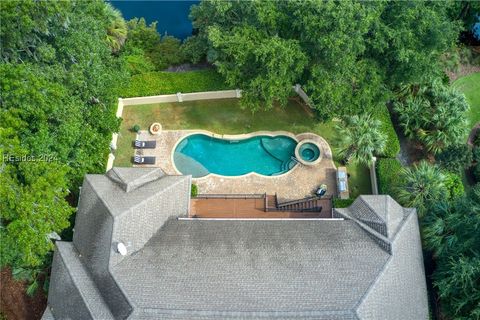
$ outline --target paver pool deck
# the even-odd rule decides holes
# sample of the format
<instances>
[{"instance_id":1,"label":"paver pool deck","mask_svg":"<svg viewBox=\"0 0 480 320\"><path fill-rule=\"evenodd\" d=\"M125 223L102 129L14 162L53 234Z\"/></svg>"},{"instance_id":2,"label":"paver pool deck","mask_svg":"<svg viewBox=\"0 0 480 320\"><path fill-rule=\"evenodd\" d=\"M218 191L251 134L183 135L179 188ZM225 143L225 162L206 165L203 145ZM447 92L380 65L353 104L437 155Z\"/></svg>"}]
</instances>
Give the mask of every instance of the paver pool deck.
<instances>
[{"instance_id":1,"label":"paver pool deck","mask_svg":"<svg viewBox=\"0 0 480 320\"><path fill-rule=\"evenodd\" d=\"M292 169L284 174L276 176L265 176L252 173L242 176L235 177L221 176L211 174L200 178L194 178L193 182L199 187L199 193L206 194L277 194L280 200L287 200L303 198L309 196L322 184L326 184L328 189L327 194L336 195L336 168L332 159L332 152L327 142L318 135L311 133L303 133L295 135L291 133L282 131L274 132L257 132L246 135L234 135L239 139L249 137L253 134L288 135L299 140L310 139L315 141L320 146L322 159L318 164L309 166L298 164ZM195 133L214 134L210 132L201 130L166 130L157 135L152 135L147 131L139 131L138 140L157 140L157 147L153 149L135 149L135 155L156 156L156 165L147 165L161 168L169 175L182 174L174 167L172 154L178 142L186 136ZM213 136L220 138L232 136L218 134Z\"/></svg>"}]
</instances>

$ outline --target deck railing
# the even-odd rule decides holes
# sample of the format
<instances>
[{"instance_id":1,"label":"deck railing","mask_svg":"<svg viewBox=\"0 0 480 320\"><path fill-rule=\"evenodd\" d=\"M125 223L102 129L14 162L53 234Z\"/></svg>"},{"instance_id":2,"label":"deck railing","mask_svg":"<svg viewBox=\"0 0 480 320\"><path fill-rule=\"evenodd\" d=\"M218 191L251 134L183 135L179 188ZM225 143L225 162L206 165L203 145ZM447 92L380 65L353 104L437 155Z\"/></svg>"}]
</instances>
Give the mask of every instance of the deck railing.
<instances>
[{"instance_id":1,"label":"deck railing","mask_svg":"<svg viewBox=\"0 0 480 320\"><path fill-rule=\"evenodd\" d=\"M262 199L266 198L266 193L262 194L198 194L195 198L202 199Z\"/></svg>"}]
</instances>

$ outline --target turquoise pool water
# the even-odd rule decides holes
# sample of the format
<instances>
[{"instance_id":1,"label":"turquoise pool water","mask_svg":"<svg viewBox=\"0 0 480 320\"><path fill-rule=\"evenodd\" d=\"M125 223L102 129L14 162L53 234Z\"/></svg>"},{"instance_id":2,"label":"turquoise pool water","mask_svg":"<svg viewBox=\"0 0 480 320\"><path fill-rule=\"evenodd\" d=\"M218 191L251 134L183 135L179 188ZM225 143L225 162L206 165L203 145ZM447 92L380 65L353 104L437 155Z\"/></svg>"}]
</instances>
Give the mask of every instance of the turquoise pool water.
<instances>
[{"instance_id":1,"label":"turquoise pool water","mask_svg":"<svg viewBox=\"0 0 480 320\"><path fill-rule=\"evenodd\" d=\"M288 171L294 167L296 163L293 159L295 149L297 142L292 138L285 136L258 136L246 139L238 140L227 140L215 138L202 134L194 134L183 139L177 146L174 152L174 161L177 168L182 174L190 174L194 177L201 177L211 173L227 176L237 176L246 174L252 172L268 176L281 174Z\"/></svg>"},{"instance_id":2,"label":"turquoise pool water","mask_svg":"<svg viewBox=\"0 0 480 320\"><path fill-rule=\"evenodd\" d=\"M305 143L300 146L300 148L299 153L301 158L306 161L311 162L312 162L318 159L320 155L320 151L318 147L315 144L311 143Z\"/></svg>"}]
</instances>

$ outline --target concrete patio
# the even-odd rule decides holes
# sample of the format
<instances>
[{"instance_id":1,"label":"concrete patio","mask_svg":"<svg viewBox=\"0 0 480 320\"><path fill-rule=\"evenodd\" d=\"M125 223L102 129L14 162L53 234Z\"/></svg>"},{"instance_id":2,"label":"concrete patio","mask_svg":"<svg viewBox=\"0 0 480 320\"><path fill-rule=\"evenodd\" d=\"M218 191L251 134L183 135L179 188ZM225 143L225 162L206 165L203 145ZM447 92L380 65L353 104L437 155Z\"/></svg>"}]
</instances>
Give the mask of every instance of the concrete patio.
<instances>
[{"instance_id":1,"label":"concrete patio","mask_svg":"<svg viewBox=\"0 0 480 320\"><path fill-rule=\"evenodd\" d=\"M288 132L269 132L269 134L284 134L294 137L298 140L310 139L315 141L320 146L322 159L318 164L308 166L297 164L293 169L286 173L278 176L265 176L252 173L244 176L234 177L220 176L211 174L205 177L193 179L193 183L197 184L200 194L249 194L258 193L277 194L279 199L286 200L303 198L309 196L322 184L326 184L328 188L327 194L336 195L336 168L332 159L332 152L327 142L321 137L312 133L305 133L294 135ZM152 135L147 131L139 131L138 140L157 140L157 147L153 149L134 150L136 155L155 156L157 161L153 166L162 168L168 174L182 174L174 167L172 153L178 142L184 137L193 133L200 133L213 134L207 131L197 130L166 130L157 135ZM223 135L214 135L220 139ZM240 140L242 137L237 136Z\"/></svg>"}]
</instances>

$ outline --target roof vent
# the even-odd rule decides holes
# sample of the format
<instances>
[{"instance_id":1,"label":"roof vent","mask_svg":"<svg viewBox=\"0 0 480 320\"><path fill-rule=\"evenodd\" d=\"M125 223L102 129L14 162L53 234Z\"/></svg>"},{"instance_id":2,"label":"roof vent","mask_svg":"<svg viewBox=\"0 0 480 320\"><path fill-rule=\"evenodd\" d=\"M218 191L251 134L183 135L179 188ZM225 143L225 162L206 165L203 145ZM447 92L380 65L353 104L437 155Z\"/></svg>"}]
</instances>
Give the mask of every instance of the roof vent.
<instances>
[{"instance_id":1,"label":"roof vent","mask_svg":"<svg viewBox=\"0 0 480 320\"><path fill-rule=\"evenodd\" d=\"M127 249L124 243L120 242L117 245L117 252L121 254L122 256L126 256L127 254Z\"/></svg>"}]
</instances>

